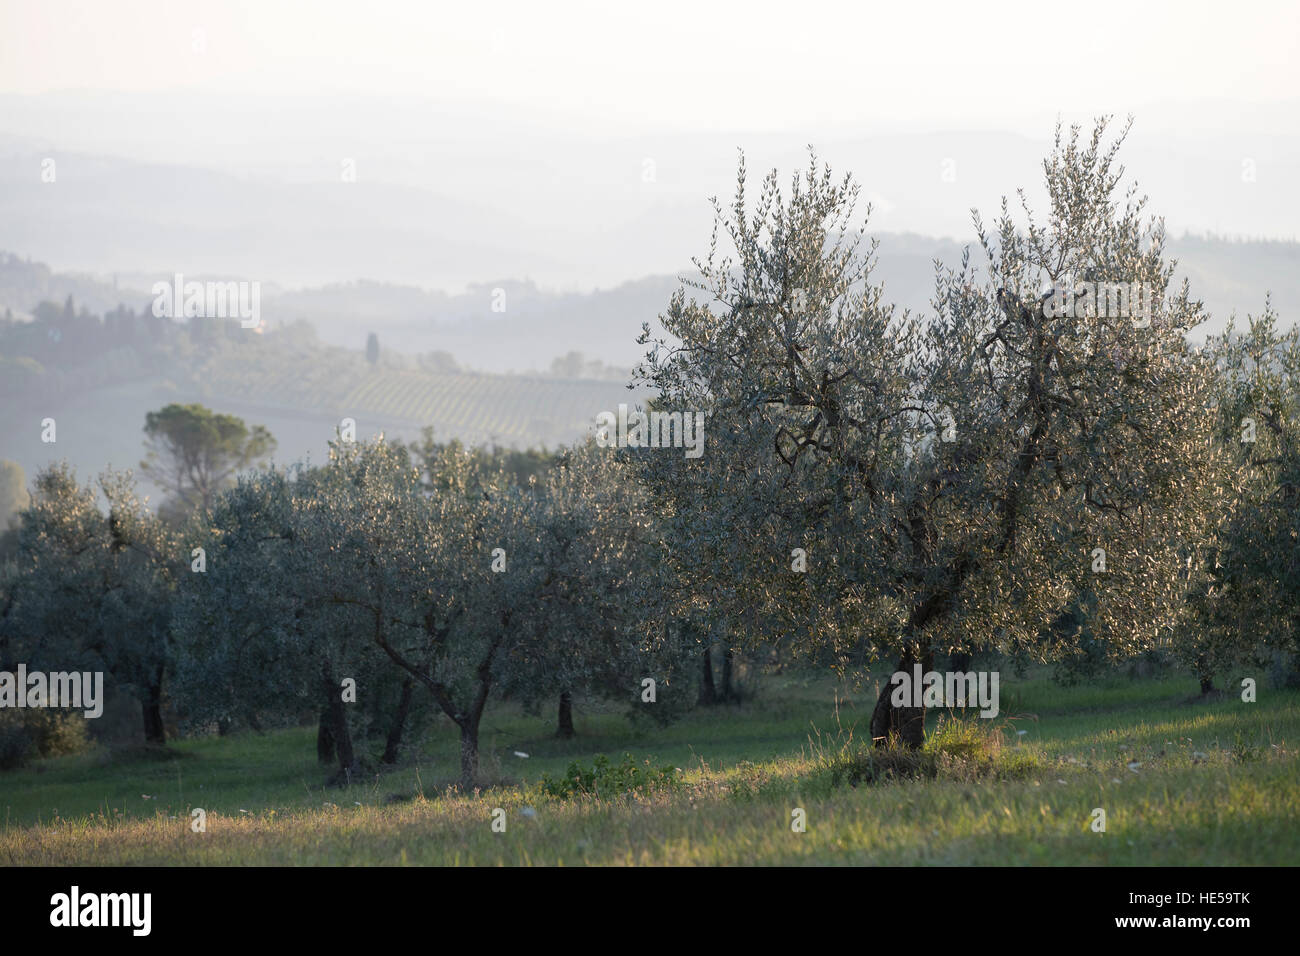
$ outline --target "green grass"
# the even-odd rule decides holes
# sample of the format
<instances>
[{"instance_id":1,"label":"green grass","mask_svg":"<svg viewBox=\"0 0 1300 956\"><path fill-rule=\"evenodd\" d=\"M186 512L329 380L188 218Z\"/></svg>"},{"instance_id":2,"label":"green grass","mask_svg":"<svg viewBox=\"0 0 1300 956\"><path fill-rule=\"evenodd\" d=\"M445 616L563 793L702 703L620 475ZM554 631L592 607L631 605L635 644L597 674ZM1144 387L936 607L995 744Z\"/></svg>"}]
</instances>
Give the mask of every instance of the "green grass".
<instances>
[{"instance_id":1,"label":"green grass","mask_svg":"<svg viewBox=\"0 0 1300 956\"><path fill-rule=\"evenodd\" d=\"M698 709L668 728L634 726L616 712L578 713L578 739L556 741L552 723L500 704L483 720L484 791L464 796L447 789L456 773L457 738L444 720L431 729L408 764L347 789L324 788L325 771L314 760L314 729L179 741L164 755L95 753L47 760L0 776L0 864L908 864L1287 865L1300 861L1300 693L1261 688L1259 703L1244 704L1235 696L1193 704L1196 685L1189 679L1107 680L1084 687L1060 688L1040 676L1017 681L1004 673L1000 718L977 722L932 713L930 738L922 754L878 754L863 744L873 696L826 679L769 678L745 706ZM547 797L542 777L561 780L575 760L589 771L599 753L618 765L626 752L639 765L681 767L681 775L624 777L674 781L618 795ZM191 832L189 810L207 810L207 833ZM1107 811L1106 833L1090 830L1094 807ZM492 810L506 810L507 832L492 832ZM807 832L791 832L791 812L805 810Z\"/></svg>"}]
</instances>

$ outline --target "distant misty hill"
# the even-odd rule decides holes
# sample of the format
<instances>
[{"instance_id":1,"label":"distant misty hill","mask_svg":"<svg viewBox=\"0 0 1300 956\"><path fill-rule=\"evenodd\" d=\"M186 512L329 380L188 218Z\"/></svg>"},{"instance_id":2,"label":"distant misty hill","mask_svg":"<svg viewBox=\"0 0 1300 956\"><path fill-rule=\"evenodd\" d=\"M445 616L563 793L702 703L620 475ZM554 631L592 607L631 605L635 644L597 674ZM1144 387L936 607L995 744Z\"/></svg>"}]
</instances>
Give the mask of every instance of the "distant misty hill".
<instances>
[{"instance_id":1,"label":"distant misty hill","mask_svg":"<svg viewBox=\"0 0 1300 956\"><path fill-rule=\"evenodd\" d=\"M12 254L0 253L0 408L9 426L0 432L0 457L18 461L28 474L65 457L86 477L109 465L132 467L139 463L144 415L170 402L198 402L268 426L279 442L278 462L322 458L341 418L354 417L361 437L383 432L397 438L415 438L423 426L433 426L438 437L519 447L560 444L583 437L599 413L646 397L624 388L642 350L634 341L643 321L654 322L679 284L674 276L654 276L587 293L549 292L528 281L487 282L455 295L392 283L361 281L297 290L263 288L263 335L230 323L160 319L152 315L149 285L168 276L69 274ZM1189 237L1172 241L1170 248L1221 328L1229 311L1259 312L1267 289L1287 326L1300 314L1300 246L1289 242L1241 242ZM910 235L882 235L876 273L892 302L925 311L933 282L933 258L955 263L961 252L958 243ZM41 443L39 422L47 416L58 420L58 444ZM370 332L379 336L380 361L368 363L363 349Z\"/></svg>"},{"instance_id":2,"label":"distant misty hill","mask_svg":"<svg viewBox=\"0 0 1300 956\"><path fill-rule=\"evenodd\" d=\"M237 321L194 318L177 322L146 309L117 308L99 316L66 300L63 306L43 301L29 318L0 317L0 408L7 425L0 433L0 459L16 460L28 475L66 458L84 479L107 467L134 468L143 456L142 431L146 413L170 403L198 403L268 427L278 443L277 463L324 459L342 421L352 419L359 440L380 434L409 441L431 426L438 439L518 448L555 447L584 438L601 413L641 399L622 382L559 375L504 375L461 370L444 355L410 357L382 348L372 362L361 348L347 349L320 343L310 325L299 323L263 331L242 328ZM42 441L45 420L56 422L55 442ZM585 372L581 365L560 370Z\"/></svg>"},{"instance_id":3,"label":"distant misty hill","mask_svg":"<svg viewBox=\"0 0 1300 956\"><path fill-rule=\"evenodd\" d=\"M620 378L642 358L636 338L644 321L653 325L679 284L678 276L661 274L587 292L545 290L530 280L506 279L474 285L457 294L368 279L293 290L263 282L262 314L269 328L283 328L298 322L310 323L323 343L349 349L362 349L368 333L376 332L384 349L404 354L449 353L459 367L490 372L549 372L555 359L574 353L611 368L608 373L584 377ZM1221 330L1229 314L1259 313L1269 291L1285 326L1300 317L1300 243L1274 241L1242 241L1189 236L1169 239L1169 254L1180 260L1180 277L1185 275L1213 318L1200 332ZM40 301L64 302L69 297L92 314L103 314L122 304L137 311L151 304L150 286L171 276L124 272L113 278L62 273L11 254L0 253L0 314L7 307L17 315L29 315ZM956 241L905 234L881 234L875 276L885 284L888 300L915 311L928 311L934 278L933 259L955 265L963 249ZM187 279L224 279L238 276L187 274Z\"/></svg>"},{"instance_id":4,"label":"distant misty hill","mask_svg":"<svg viewBox=\"0 0 1300 956\"><path fill-rule=\"evenodd\" d=\"M1044 208L1042 158L1049 152L1056 117L1023 118L1008 128L973 128L922 121L896 126L809 119L800 130L656 129L633 117L613 116L598 126L563 114L497 103L421 97L228 95L179 90L167 94L66 92L29 95L0 93L0 249L16 250L57 267L104 274L153 271L232 275L300 288L359 278L456 292L506 277L534 279L540 288L582 292L613 288L628 278L674 274L708 247L711 195L727 203L736 188L737 148L744 149L752 193L773 166L785 177L807 168L806 143L838 173L851 173L872 207L871 232L973 239L970 209L994 219L1000 199L1022 188L1036 209ZM1295 240L1300 194L1300 139L1294 98L1255 108L1222 100L1176 109L1152 103L1138 114L1118 158L1176 235L1210 233Z\"/></svg>"}]
</instances>

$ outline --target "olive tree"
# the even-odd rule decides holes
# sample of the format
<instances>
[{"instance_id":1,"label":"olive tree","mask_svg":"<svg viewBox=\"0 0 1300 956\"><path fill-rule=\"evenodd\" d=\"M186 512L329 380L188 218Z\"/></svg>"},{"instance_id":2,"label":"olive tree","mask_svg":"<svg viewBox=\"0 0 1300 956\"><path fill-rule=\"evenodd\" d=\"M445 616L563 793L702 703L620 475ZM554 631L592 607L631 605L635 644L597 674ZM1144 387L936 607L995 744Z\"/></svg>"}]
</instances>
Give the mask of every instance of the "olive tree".
<instances>
[{"instance_id":1,"label":"olive tree","mask_svg":"<svg viewBox=\"0 0 1300 956\"><path fill-rule=\"evenodd\" d=\"M527 613L518 619L519 634L510 651L502 689L526 704L559 696L557 737L574 736L572 709L575 695L632 702L633 709L666 720L681 708L660 704L659 693L677 682L683 663L677 644L665 640L662 625L670 604L658 588L655 528L626 452L600 448L590 442L569 448L540 479L532 481L529 515L539 545L535 557L542 570L528 596Z\"/></svg>"},{"instance_id":2,"label":"olive tree","mask_svg":"<svg viewBox=\"0 0 1300 956\"><path fill-rule=\"evenodd\" d=\"M180 647L176 686L189 722L233 726L237 721L258 729L269 723L294 723L306 712L319 711L318 758L339 764L333 781L344 785L357 777L364 765L357 743L374 726L387 733L382 761L393 762L409 719L411 689L370 639L368 615L359 607L338 598L376 557L357 550L368 507L384 507L382 479L348 476L334 463L325 467L249 473L215 500L204 535L205 571L194 575L177 607L176 626ZM396 462L389 481L396 484L404 466Z\"/></svg>"},{"instance_id":3,"label":"olive tree","mask_svg":"<svg viewBox=\"0 0 1300 956\"><path fill-rule=\"evenodd\" d=\"M930 316L896 312L871 277L873 247L854 212L858 186L811 161L784 192L775 171L764 180L751 209L743 157L730 211L715 200L714 238L698 272L671 300L659 333L643 330L648 352L639 372L663 407L705 410L709 439L703 457L646 456L650 487L682 531L710 594L735 595L770 633L794 633L813 646L866 647L869 657L931 668L935 654L988 643L1007 651L1047 652L1038 635L1085 591L1095 596L1090 625L1118 653L1132 653L1172 636L1186 589L1186 542L1199 540L1212 498L1209 393L1213 369L1184 337L1205 316L1185 285L1175 290L1161 221L1147 217L1134 186L1120 192L1123 172L1101 121L1090 137L1059 131L1044 170L1049 207L1040 221L1023 199L1020 222L1006 200L992 233L974 216L983 263L937 269ZM894 705L886 686L871 718L873 739L922 743L924 708ZM1109 292L1136 285L1145 295L1125 304Z\"/></svg>"},{"instance_id":4,"label":"olive tree","mask_svg":"<svg viewBox=\"0 0 1300 956\"><path fill-rule=\"evenodd\" d=\"M201 560L185 583L174 612L178 651L174 689L186 723L194 727L215 723L224 730L242 724L255 728L293 718L311 701L321 702L321 692L312 678L320 668L312 666L309 641L318 608L308 607L298 585L309 578L313 562L310 555L296 546L294 487L285 472L269 471L242 475L235 486L216 496L201 533L192 540Z\"/></svg>"},{"instance_id":5,"label":"olive tree","mask_svg":"<svg viewBox=\"0 0 1300 956\"><path fill-rule=\"evenodd\" d=\"M314 493L297 507L298 546L313 564L302 586L312 605L352 614L351 633L372 647L430 694L439 709L458 726L461 737L460 782L472 788L478 769L478 730L489 695L510 663L531 588L540 572L535 534L527 518L528 497L502 470L490 468L471 452L455 445L437 457L428 479L403 448L380 440L368 443L333 443L330 462L315 478Z\"/></svg>"},{"instance_id":6,"label":"olive tree","mask_svg":"<svg viewBox=\"0 0 1300 956\"><path fill-rule=\"evenodd\" d=\"M1257 662L1267 650L1300 653L1300 328L1279 332L1276 315L1270 305L1240 331L1232 321L1223 334L1206 342L1220 372L1216 397L1218 441L1229 458L1224 473L1226 504L1217 515L1215 534L1198 569L1194 624L1179 645L1183 658L1197 672L1204 693L1210 691L1214 674L1239 663Z\"/></svg>"},{"instance_id":7,"label":"olive tree","mask_svg":"<svg viewBox=\"0 0 1300 956\"><path fill-rule=\"evenodd\" d=\"M24 660L35 670L104 670L117 685L133 692L142 705L144 737L148 743L164 744L166 736L162 710L164 682L171 658L171 607L181 557L178 542L135 494L131 473L104 472L95 487L78 485L74 473L63 463L45 469L36 476L31 506L19 516L16 554L8 574L4 612L0 625L5 657ZM100 509L100 494L107 504L107 515Z\"/></svg>"}]
</instances>

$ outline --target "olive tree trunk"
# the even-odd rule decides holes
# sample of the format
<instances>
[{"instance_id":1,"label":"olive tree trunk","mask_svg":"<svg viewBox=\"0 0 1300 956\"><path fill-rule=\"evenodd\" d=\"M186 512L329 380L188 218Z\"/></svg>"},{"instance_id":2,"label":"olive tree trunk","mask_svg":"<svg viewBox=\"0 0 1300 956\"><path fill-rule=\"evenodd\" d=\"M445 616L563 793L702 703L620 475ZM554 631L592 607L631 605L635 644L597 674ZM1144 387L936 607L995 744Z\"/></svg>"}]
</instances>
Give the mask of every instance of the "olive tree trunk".
<instances>
[{"instance_id":1,"label":"olive tree trunk","mask_svg":"<svg viewBox=\"0 0 1300 956\"><path fill-rule=\"evenodd\" d=\"M568 691L563 691L559 698L557 738L566 739L576 736L573 722L572 701L572 694Z\"/></svg>"},{"instance_id":2,"label":"olive tree trunk","mask_svg":"<svg viewBox=\"0 0 1300 956\"><path fill-rule=\"evenodd\" d=\"M385 748L381 761L386 764L395 764L397 760L409 713L414 687L414 680L408 676L403 682L397 710L395 714L387 736Z\"/></svg>"},{"instance_id":3,"label":"olive tree trunk","mask_svg":"<svg viewBox=\"0 0 1300 956\"><path fill-rule=\"evenodd\" d=\"M873 742L877 747L885 747L895 741L909 749L920 749L924 742L924 727L926 708L922 706L912 706L910 698L901 706L895 706L892 698L896 687L888 678L882 687L871 718L870 731ZM911 648L902 655L896 670L907 674L911 683L916 663L921 662L923 671L932 669L933 655L927 648L918 656Z\"/></svg>"},{"instance_id":4,"label":"olive tree trunk","mask_svg":"<svg viewBox=\"0 0 1300 956\"><path fill-rule=\"evenodd\" d=\"M348 785L360 774L360 768L355 756L339 682L334 677L331 666L326 661L322 670L322 685L326 698L326 708L329 726L333 738L339 769L332 782L342 786Z\"/></svg>"},{"instance_id":5,"label":"olive tree trunk","mask_svg":"<svg viewBox=\"0 0 1300 956\"><path fill-rule=\"evenodd\" d=\"M463 792L467 793L473 790L478 770L478 750L479 714L474 714L462 719L459 723L461 734L461 764L460 786Z\"/></svg>"},{"instance_id":6,"label":"olive tree trunk","mask_svg":"<svg viewBox=\"0 0 1300 956\"><path fill-rule=\"evenodd\" d=\"M717 701L717 692L713 673L711 647L706 645L703 650L703 668L702 681L698 701L699 705L714 705Z\"/></svg>"}]
</instances>

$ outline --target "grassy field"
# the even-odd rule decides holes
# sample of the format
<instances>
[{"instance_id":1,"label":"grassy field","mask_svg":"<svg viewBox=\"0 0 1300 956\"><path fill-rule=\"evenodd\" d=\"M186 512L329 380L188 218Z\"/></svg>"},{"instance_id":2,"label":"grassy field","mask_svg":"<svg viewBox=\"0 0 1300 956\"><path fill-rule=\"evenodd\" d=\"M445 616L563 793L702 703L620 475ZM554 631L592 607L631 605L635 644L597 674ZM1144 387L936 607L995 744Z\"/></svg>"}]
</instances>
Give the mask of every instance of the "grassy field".
<instances>
[{"instance_id":1,"label":"grassy field","mask_svg":"<svg viewBox=\"0 0 1300 956\"><path fill-rule=\"evenodd\" d=\"M1289 865L1300 862L1300 692L1260 688L1259 702L1194 700L1196 683L1188 678L1110 679L1087 687L1060 688L1042 676L1018 680L1004 673L1001 716L976 724L932 713L932 738L921 758L875 757L862 741L874 695L823 679L767 678L752 701L741 706L698 709L670 728L634 727L619 712L578 713L578 738L556 741L552 723L499 704L484 717L484 791L469 796L447 791L456 769L457 740L446 721L432 729L406 765L347 789L326 789L314 755L314 729L179 741L164 755L98 753L53 759L0 776L0 864L865 864ZM660 786L605 796L549 796L540 781L562 778L573 760L589 767L598 753L619 762L627 752L637 764L681 768ZM207 812L207 832L191 832L189 811L198 806ZM1091 830L1095 807L1106 811L1106 832ZM806 832L792 832L792 810L806 813ZM505 833L490 827L494 808L505 810ZM919 769L917 779L886 771Z\"/></svg>"}]
</instances>

